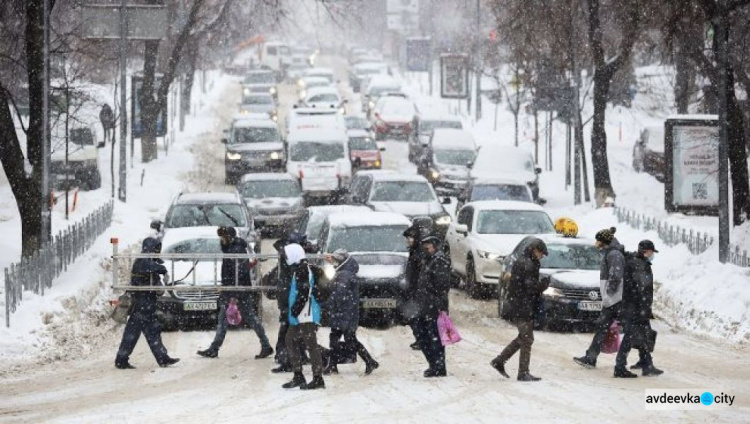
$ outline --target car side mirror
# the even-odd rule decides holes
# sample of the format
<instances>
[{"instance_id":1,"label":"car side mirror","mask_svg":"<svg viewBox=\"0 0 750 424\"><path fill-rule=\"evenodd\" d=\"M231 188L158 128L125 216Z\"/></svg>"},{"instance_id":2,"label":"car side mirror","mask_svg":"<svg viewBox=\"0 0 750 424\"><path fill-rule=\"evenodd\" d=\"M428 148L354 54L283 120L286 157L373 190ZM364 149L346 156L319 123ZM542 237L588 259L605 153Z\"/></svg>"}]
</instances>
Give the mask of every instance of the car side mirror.
<instances>
[{"instance_id":1,"label":"car side mirror","mask_svg":"<svg viewBox=\"0 0 750 424\"><path fill-rule=\"evenodd\" d=\"M451 204L451 200L450 197L444 197L441 203L445 205Z\"/></svg>"},{"instance_id":2,"label":"car side mirror","mask_svg":"<svg viewBox=\"0 0 750 424\"><path fill-rule=\"evenodd\" d=\"M386 147L384 146L380 146L379 149L379 151L386 151Z\"/></svg>"},{"instance_id":3,"label":"car side mirror","mask_svg":"<svg viewBox=\"0 0 750 424\"><path fill-rule=\"evenodd\" d=\"M465 166L469 169L473 169L474 165L474 163L472 162L470 162Z\"/></svg>"},{"instance_id":4,"label":"car side mirror","mask_svg":"<svg viewBox=\"0 0 750 424\"><path fill-rule=\"evenodd\" d=\"M455 226L455 231L459 234L467 235L469 231L468 230L468 226L464 224L459 224Z\"/></svg>"},{"instance_id":5,"label":"car side mirror","mask_svg":"<svg viewBox=\"0 0 750 424\"><path fill-rule=\"evenodd\" d=\"M150 228L155 230L160 233L163 227L163 222L160 220L152 220L150 224Z\"/></svg>"},{"instance_id":6,"label":"car side mirror","mask_svg":"<svg viewBox=\"0 0 750 424\"><path fill-rule=\"evenodd\" d=\"M544 206L547 202L547 200L542 198L539 198L536 203L542 206Z\"/></svg>"},{"instance_id":7,"label":"car side mirror","mask_svg":"<svg viewBox=\"0 0 750 424\"><path fill-rule=\"evenodd\" d=\"M540 167L536 167L535 169L535 173L537 174L541 174L542 173L542 169Z\"/></svg>"},{"instance_id":8,"label":"car side mirror","mask_svg":"<svg viewBox=\"0 0 750 424\"><path fill-rule=\"evenodd\" d=\"M102 141L98 143L96 147L98 148L102 148L105 147L105 143L106 142Z\"/></svg>"}]
</instances>

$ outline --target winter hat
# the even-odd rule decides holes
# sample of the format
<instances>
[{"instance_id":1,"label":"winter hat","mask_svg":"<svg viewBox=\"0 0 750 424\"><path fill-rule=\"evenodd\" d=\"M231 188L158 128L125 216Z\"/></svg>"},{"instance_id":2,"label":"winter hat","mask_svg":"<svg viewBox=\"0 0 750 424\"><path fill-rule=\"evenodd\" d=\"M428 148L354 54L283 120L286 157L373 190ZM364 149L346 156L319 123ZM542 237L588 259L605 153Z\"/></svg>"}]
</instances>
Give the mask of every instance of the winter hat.
<instances>
[{"instance_id":1,"label":"winter hat","mask_svg":"<svg viewBox=\"0 0 750 424\"><path fill-rule=\"evenodd\" d=\"M434 235L427 235L427 236L421 239L421 244L431 244L437 247L440 243L440 238Z\"/></svg>"},{"instance_id":2,"label":"winter hat","mask_svg":"<svg viewBox=\"0 0 750 424\"><path fill-rule=\"evenodd\" d=\"M596 233L595 238L598 241L605 244L610 244L614 240L615 236L616 228L612 227L608 229L603 229Z\"/></svg>"},{"instance_id":3,"label":"winter hat","mask_svg":"<svg viewBox=\"0 0 750 424\"><path fill-rule=\"evenodd\" d=\"M337 249L331 254L332 258L337 264L341 264L346 261L349 257L350 256L348 252L344 249Z\"/></svg>"},{"instance_id":4,"label":"winter hat","mask_svg":"<svg viewBox=\"0 0 750 424\"><path fill-rule=\"evenodd\" d=\"M217 229L217 235L220 237L227 236L228 234L228 227L224 226L219 226Z\"/></svg>"},{"instance_id":5,"label":"winter hat","mask_svg":"<svg viewBox=\"0 0 750 424\"><path fill-rule=\"evenodd\" d=\"M645 239L647 240L642 240L638 245L638 250L639 252L643 252L649 250L653 251L658 253L658 251L655 247L654 243L650 240Z\"/></svg>"},{"instance_id":6,"label":"winter hat","mask_svg":"<svg viewBox=\"0 0 750 424\"><path fill-rule=\"evenodd\" d=\"M305 252L301 245L297 244L290 244L286 246L285 245L284 249L287 265L293 265L301 262L305 257Z\"/></svg>"},{"instance_id":7,"label":"winter hat","mask_svg":"<svg viewBox=\"0 0 750 424\"><path fill-rule=\"evenodd\" d=\"M231 237L235 237L237 236L237 232L235 228L233 227L226 227L227 235Z\"/></svg>"}]
</instances>

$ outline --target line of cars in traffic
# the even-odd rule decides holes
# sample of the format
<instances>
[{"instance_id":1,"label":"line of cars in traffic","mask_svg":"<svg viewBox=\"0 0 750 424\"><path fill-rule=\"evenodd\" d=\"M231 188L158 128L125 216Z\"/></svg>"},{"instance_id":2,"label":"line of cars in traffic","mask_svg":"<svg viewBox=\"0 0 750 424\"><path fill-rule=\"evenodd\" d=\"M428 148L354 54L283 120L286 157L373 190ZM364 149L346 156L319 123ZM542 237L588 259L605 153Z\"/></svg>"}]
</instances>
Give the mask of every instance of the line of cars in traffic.
<instances>
[{"instance_id":1,"label":"line of cars in traffic","mask_svg":"<svg viewBox=\"0 0 750 424\"><path fill-rule=\"evenodd\" d=\"M430 217L434 232L445 239L444 247L451 260L455 283L463 282L469 294L480 298L498 294L498 314L504 315L506 287L513 264L529 235L543 236L554 253L543 260L543 275L551 281L539 307L541 322L590 320L597 313L598 275L592 266L598 254L589 239L567 239L555 234L553 222L539 203L538 173L529 154L515 148L506 148L499 159L492 148L477 149L475 142L458 117L422 114L395 84L386 91L369 90L381 81L398 82L390 76L372 72L359 81L363 102L375 101L371 121L360 115L344 115L339 101L317 104L309 101L310 93L300 96L301 102L286 112L283 135L278 122L268 113L246 112L237 115L224 135L226 182L236 186L237 193L226 198L208 193L179 196L165 219L164 251L186 253L217 252L218 245L215 229L217 225L241 227L240 236L246 238L255 251L259 251L260 231L282 235L294 230L306 234L314 251L328 254L339 248L347 249L360 263L361 315L363 324L399 322L411 314L405 270L408 251L402 234L415 218ZM382 165L381 147L377 145L378 123L384 121L385 104L411 104L408 130L381 132L381 138L393 139L395 133L409 144L409 158L419 166L417 175L379 169ZM206 291L166 293L159 309L165 319L178 315L190 318L213 318L217 309L215 292ZM322 89L337 94L333 72L313 68L296 82L298 90ZM181 284L213 284L211 264L193 264L192 279L179 279ZM448 196L456 196L459 203L455 221L443 205L452 202ZM307 88L313 78L326 79L328 86ZM482 175L482 161L493 161L489 175ZM255 270L252 277L258 282L262 278ZM173 231L188 226L194 230ZM498 168L508 174L498 176Z\"/></svg>"}]
</instances>

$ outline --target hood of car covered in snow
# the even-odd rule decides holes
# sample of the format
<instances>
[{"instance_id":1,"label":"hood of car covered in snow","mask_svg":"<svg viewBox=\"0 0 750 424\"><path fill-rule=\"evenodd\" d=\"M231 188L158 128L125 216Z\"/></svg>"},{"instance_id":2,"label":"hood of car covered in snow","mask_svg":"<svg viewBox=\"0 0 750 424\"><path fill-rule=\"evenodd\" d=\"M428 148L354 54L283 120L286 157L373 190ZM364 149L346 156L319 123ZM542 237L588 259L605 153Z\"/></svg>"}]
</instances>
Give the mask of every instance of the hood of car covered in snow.
<instances>
[{"instance_id":1,"label":"hood of car covered in snow","mask_svg":"<svg viewBox=\"0 0 750 424\"><path fill-rule=\"evenodd\" d=\"M544 269L544 268L540 270L540 274L550 277L550 286L558 288L595 289L600 289L600 270L574 270Z\"/></svg>"},{"instance_id":2,"label":"hood of car covered in snow","mask_svg":"<svg viewBox=\"0 0 750 424\"><path fill-rule=\"evenodd\" d=\"M252 152L275 151L284 151L284 144L280 141L276 141L274 142L265 142L245 143L229 144L226 149L233 152Z\"/></svg>"},{"instance_id":3,"label":"hood of car covered in snow","mask_svg":"<svg viewBox=\"0 0 750 424\"><path fill-rule=\"evenodd\" d=\"M284 197L264 198L243 198L250 209L255 209L259 211L270 210L282 210L287 209L291 213L294 209L298 209L302 201L302 197L296 197L288 198Z\"/></svg>"},{"instance_id":4,"label":"hood of car covered in snow","mask_svg":"<svg viewBox=\"0 0 750 424\"><path fill-rule=\"evenodd\" d=\"M380 212L391 212L400 213L409 217L424 215L431 216L445 212L441 204L436 201L434 202L370 202L374 210Z\"/></svg>"}]
</instances>

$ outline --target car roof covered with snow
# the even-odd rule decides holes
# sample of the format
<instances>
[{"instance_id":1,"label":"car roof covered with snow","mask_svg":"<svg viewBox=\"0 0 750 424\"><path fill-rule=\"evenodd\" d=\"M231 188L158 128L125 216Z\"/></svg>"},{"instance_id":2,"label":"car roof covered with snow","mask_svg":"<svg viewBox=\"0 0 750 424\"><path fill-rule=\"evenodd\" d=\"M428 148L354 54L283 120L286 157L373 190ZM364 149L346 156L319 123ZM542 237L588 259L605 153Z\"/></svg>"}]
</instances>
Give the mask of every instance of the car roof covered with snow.
<instances>
[{"instance_id":1,"label":"car roof covered with snow","mask_svg":"<svg viewBox=\"0 0 750 424\"><path fill-rule=\"evenodd\" d=\"M165 233L162 239L162 243L163 251L168 249L172 245L186 240L197 239L214 239L219 240L217 233L218 226L197 226L193 227L185 227L171 228L167 231Z\"/></svg>"},{"instance_id":2,"label":"car roof covered with snow","mask_svg":"<svg viewBox=\"0 0 750 424\"><path fill-rule=\"evenodd\" d=\"M330 84L330 82L326 77L311 75L305 75L301 77L301 79L305 84L312 83L312 82Z\"/></svg>"},{"instance_id":3,"label":"car roof covered with snow","mask_svg":"<svg viewBox=\"0 0 750 424\"><path fill-rule=\"evenodd\" d=\"M545 209L535 203L516 201L494 200L489 200L487 201L479 201L467 203L464 207L471 206L477 211L495 210L518 211L538 211L545 212Z\"/></svg>"},{"instance_id":4,"label":"car roof covered with snow","mask_svg":"<svg viewBox=\"0 0 750 424\"><path fill-rule=\"evenodd\" d=\"M232 123L234 126L239 121L245 121L268 122L275 125L277 124L271 119L268 113L249 113L245 112L243 113L238 113L233 116Z\"/></svg>"},{"instance_id":5,"label":"car roof covered with snow","mask_svg":"<svg viewBox=\"0 0 750 424\"><path fill-rule=\"evenodd\" d=\"M335 108L316 108L308 107L306 108L294 108L289 111L289 117L300 117L322 115L335 115L340 114L339 110Z\"/></svg>"},{"instance_id":6,"label":"car roof covered with snow","mask_svg":"<svg viewBox=\"0 0 750 424\"><path fill-rule=\"evenodd\" d=\"M311 128L307 129L297 129L293 131L288 135L287 140L289 144L304 142L316 142L339 143L343 143L348 142L348 137L345 129L329 128Z\"/></svg>"},{"instance_id":7,"label":"car roof covered with snow","mask_svg":"<svg viewBox=\"0 0 750 424\"><path fill-rule=\"evenodd\" d=\"M316 67L312 67L314 68L309 68L305 71L305 75L311 76L322 75L334 75L334 71L332 68Z\"/></svg>"},{"instance_id":8,"label":"car roof covered with snow","mask_svg":"<svg viewBox=\"0 0 750 424\"><path fill-rule=\"evenodd\" d=\"M274 128L278 129L278 124L274 121L270 119L239 119L234 122L233 125L234 128Z\"/></svg>"},{"instance_id":9,"label":"car roof covered with snow","mask_svg":"<svg viewBox=\"0 0 750 424\"><path fill-rule=\"evenodd\" d=\"M275 173L250 173L246 174L241 178L241 182L260 181L292 181L296 182L298 180L290 174L281 172Z\"/></svg>"},{"instance_id":10,"label":"car roof covered with snow","mask_svg":"<svg viewBox=\"0 0 750 424\"><path fill-rule=\"evenodd\" d=\"M473 185L514 185L527 186L527 182L523 180L510 177L501 177L485 176L481 176L473 179Z\"/></svg>"},{"instance_id":11,"label":"car roof covered with snow","mask_svg":"<svg viewBox=\"0 0 750 424\"><path fill-rule=\"evenodd\" d=\"M391 87L395 89L400 89L402 85L391 76L387 75L374 75L369 78L368 86L368 90L373 87Z\"/></svg>"},{"instance_id":12,"label":"car roof covered with snow","mask_svg":"<svg viewBox=\"0 0 750 424\"><path fill-rule=\"evenodd\" d=\"M306 208L312 214L327 214L325 215L336 213L372 213L373 211L369 208L365 206L351 205L323 205L319 206L310 206Z\"/></svg>"},{"instance_id":13,"label":"car roof covered with snow","mask_svg":"<svg viewBox=\"0 0 750 424\"><path fill-rule=\"evenodd\" d=\"M433 133L431 140L433 147L438 148L459 148L475 150L476 148L476 144L473 136L469 131L451 128L436 128Z\"/></svg>"},{"instance_id":14,"label":"car roof covered with snow","mask_svg":"<svg viewBox=\"0 0 750 424\"><path fill-rule=\"evenodd\" d=\"M308 98L314 95L323 94L334 94L340 97L340 95L337 88L330 86L325 86L315 87L308 89L306 93Z\"/></svg>"},{"instance_id":15,"label":"car roof covered with snow","mask_svg":"<svg viewBox=\"0 0 750 424\"><path fill-rule=\"evenodd\" d=\"M429 183L424 176L413 174L406 174L395 172L372 171L372 175L371 173L374 182L401 182L399 181L408 182L412 182Z\"/></svg>"},{"instance_id":16,"label":"car roof covered with snow","mask_svg":"<svg viewBox=\"0 0 750 424\"><path fill-rule=\"evenodd\" d=\"M199 193L184 193L179 195L175 202L177 204L183 205L188 204L232 204L243 203L237 192L201 192Z\"/></svg>"},{"instance_id":17,"label":"car roof covered with snow","mask_svg":"<svg viewBox=\"0 0 750 424\"><path fill-rule=\"evenodd\" d=\"M330 214L327 218L330 228L353 227L378 226L400 226L409 227L412 223L407 217L401 214L389 212L370 212L366 214L336 213Z\"/></svg>"},{"instance_id":18,"label":"car roof covered with snow","mask_svg":"<svg viewBox=\"0 0 750 424\"><path fill-rule=\"evenodd\" d=\"M347 135L351 138L362 138L367 137L372 138L370 132L366 130L360 129L349 129L351 130L347 130Z\"/></svg>"}]
</instances>

